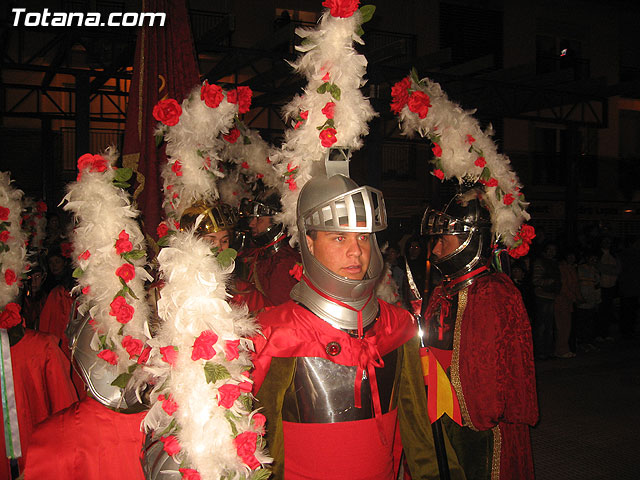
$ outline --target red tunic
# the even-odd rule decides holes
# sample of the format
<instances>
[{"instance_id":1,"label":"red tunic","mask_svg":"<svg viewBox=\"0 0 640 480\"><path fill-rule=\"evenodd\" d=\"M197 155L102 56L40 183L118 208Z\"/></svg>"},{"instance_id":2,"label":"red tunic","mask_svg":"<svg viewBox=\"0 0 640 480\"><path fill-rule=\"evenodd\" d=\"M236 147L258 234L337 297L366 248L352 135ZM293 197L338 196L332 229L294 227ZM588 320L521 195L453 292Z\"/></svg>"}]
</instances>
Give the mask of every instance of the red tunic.
<instances>
[{"instance_id":1,"label":"red tunic","mask_svg":"<svg viewBox=\"0 0 640 480\"><path fill-rule=\"evenodd\" d=\"M274 253L271 247L265 250L259 249L253 249L248 251L243 257L243 261L248 262L251 274L249 279L256 287L267 299L273 305L280 305L290 299L289 292L298 281L288 273L297 263L301 262L301 258L299 252L288 245L286 238L281 243L281 247Z\"/></svg>"},{"instance_id":2,"label":"red tunic","mask_svg":"<svg viewBox=\"0 0 640 480\"><path fill-rule=\"evenodd\" d=\"M258 291L253 284L249 283L238 278L233 279L233 290L229 293L233 293L230 303L238 306L246 304L250 313L257 314L263 311L267 307L272 306L265 296Z\"/></svg>"},{"instance_id":3,"label":"red tunic","mask_svg":"<svg viewBox=\"0 0 640 480\"><path fill-rule=\"evenodd\" d=\"M258 318L264 334L255 336L254 377L257 403L267 418L267 445L274 460L274 479L315 479L336 478L384 480L395 478L399 463L400 452L404 443L409 462L414 469L414 478L438 478L430 426L426 417L426 403L418 353L417 328L408 312L379 300L380 314L374 325L366 332L364 341L335 328L295 302L290 301L263 313ZM282 409L285 392L290 389L295 375L295 357L319 357L346 366L358 366L361 356L375 348L382 356L402 348L402 363L398 385L398 407L383 415L381 424L372 419L333 423L300 423L283 421ZM330 342L337 342L340 346L339 354L332 356L326 351ZM380 427L387 442L381 442ZM452 478L461 478L455 469Z\"/></svg>"},{"instance_id":4,"label":"red tunic","mask_svg":"<svg viewBox=\"0 0 640 480\"><path fill-rule=\"evenodd\" d=\"M493 461L494 474L499 473L500 480L511 479L525 480L533 478L533 466L528 426L537 423L538 414L530 322L519 292L510 279L505 274L491 274L480 277L469 288L458 293L458 319L463 308L462 318L455 326L453 357L451 364L451 379L460 403L463 419L477 430L484 431L493 429L495 445L499 447L499 462ZM464 448L464 444L453 445L456 450Z\"/></svg>"},{"instance_id":5,"label":"red tunic","mask_svg":"<svg viewBox=\"0 0 640 480\"><path fill-rule=\"evenodd\" d=\"M70 364L58 346L58 339L51 335L29 330L25 330L24 336L18 343L11 347L11 356L21 444L23 456L20 460L20 469L24 468L24 461L35 425L54 413L67 407L78 399L70 378ZM0 447L4 460L0 462L0 479L10 479L10 469L9 462L5 456L4 432L0 438Z\"/></svg>"},{"instance_id":6,"label":"red tunic","mask_svg":"<svg viewBox=\"0 0 640 480\"><path fill-rule=\"evenodd\" d=\"M102 405L92 398L88 397L39 424L33 435L26 462L25 480L145 480L140 461L140 453L145 439L140 427L146 412L131 414L117 413Z\"/></svg>"}]
</instances>

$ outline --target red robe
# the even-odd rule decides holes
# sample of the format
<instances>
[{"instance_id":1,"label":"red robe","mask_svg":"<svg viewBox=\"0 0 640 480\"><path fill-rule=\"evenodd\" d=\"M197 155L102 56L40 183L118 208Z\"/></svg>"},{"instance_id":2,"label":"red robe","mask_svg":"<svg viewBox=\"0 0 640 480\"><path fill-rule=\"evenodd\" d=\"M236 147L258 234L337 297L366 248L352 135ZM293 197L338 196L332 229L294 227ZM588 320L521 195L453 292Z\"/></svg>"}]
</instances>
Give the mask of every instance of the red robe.
<instances>
[{"instance_id":1,"label":"red robe","mask_svg":"<svg viewBox=\"0 0 640 480\"><path fill-rule=\"evenodd\" d=\"M16 344L11 347L11 356L22 453L23 457L19 461L21 472L24 466L24 461L35 425L54 413L67 407L78 399L70 377L70 364L58 346L58 339L51 335L25 329L24 337ZM5 454L4 432L0 438L0 447L4 460L0 462L0 479L10 479L10 466Z\"/></svg>"},{"instance_id":2,"label":"red robe","mask_svg":"<svg viewBox=\"0 0 640 480\"><path fill-rule=\"evenodd\" d=\"M505 274L491 274L480 277L469 287L458 293L458 320L455 327L453 353L451 364L451 379L460 403L463 421L478 431L493 430L494 452L499 452L499 458L493 459L492 478L520 480L533 479L533 466L528 426L537 423L538 413L530 322L519 292L510 279ZM458 451L465 448L464 442L453 446ZM435 291L431 299L438 298Z\"/></svg>"},{"instance_id":3,"label":"red robe","mask_svg":"<svg viewBox=\"0 0 640 480\"><path fill-rule=\"evenodd\" d=\"M248 280L263 294L272 305L279 305L291 299L289 294L293 286L299 282L288 272L301 260L299 252L288 245L286 237L281 243L280 248L274 253L271 247L265 249L251 249L242 255L242 260L249 264L250 275Z\"/></svg>"},{"instance_id":4,"label":"red robe","mask_svg":"<svg viewBox=\"0 0 640 480\"><path fill-rule=\"evenodd\" d=\"M418 351L417 328L408 312L379 300L380 314L374 325L365 334L365 341L353 337L341 330L335 328L295 302L290 301L260 314L258 320L262 327L262 334L255 337L254 373L254 390L260 407L267 418L267 445L274 460L274 478L303 479L343 478L380 480L393 478L397 472L400 452L403 445L415 478L438 479L430 426L426 414L426 401ZM361 356L375 348L382 357L397 349L402 349L397 402L398 407L383 415L382 420L387 443L381 442L378 427L375 419L333 423L299 423L282 421L283 399L295 376L295 357L320 357L341 365L357 366ZM333 341L340 345L340 352L334 357L327 352L327 347ZM451 479L462 478L454 467Z\"/></svg>"},{"instance_id":5,"label":"red robe","mask_svg":"<svg viewBox=\"0 0 640 480\"><path fill-rule=\"evenodd\" d=\"M246 304L250 313L256 315L272 305L267 299L267 298L258 291L253 284L237 278L233 279L233 288L230 293L233 295L229 302L232 305L240 306Z\"/></svg>"},{"instance_id":6,"label":"red robe","mask_svg":"<svg viewBox=\"0 0 640 480\"><path fill-rule=\"evenodd\" d=\"M31 445L27 455L25 480L145 480L140 461L140 455L144 440L140 425L146 413L126 414L113 411L88 396L38 425L33 435Z\"/></svg>"}]
</instances>

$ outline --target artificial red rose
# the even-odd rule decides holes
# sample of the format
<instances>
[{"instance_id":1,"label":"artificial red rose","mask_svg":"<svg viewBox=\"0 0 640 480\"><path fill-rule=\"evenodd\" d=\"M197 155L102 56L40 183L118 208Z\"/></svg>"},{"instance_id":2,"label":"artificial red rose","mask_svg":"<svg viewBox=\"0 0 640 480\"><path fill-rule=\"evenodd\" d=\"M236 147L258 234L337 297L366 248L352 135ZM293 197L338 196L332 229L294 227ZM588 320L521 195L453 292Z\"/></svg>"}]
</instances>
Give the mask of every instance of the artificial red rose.
<instances>
[{"instance_id":1,"label":"artificial red rose","mask_svg":"<svg viewBox=\"0 0 640 480\"><path fill-rule=\"evenodd\" d=\"M23 321L20 314L21 306L15 302L11 302L4 306L4 310L0 314L0 329L8 329L13 327L17 325Z\"/></svg>"},{"instance_id":2,"label":"artificial red rose","mask_svg":"<svg viewBox=\"0 0 640 480\"><path fill-rule=\"evenodd\" d=\"M108 349L104 349L97 354L98 357L115 366L118 362L118 357L116 353L111 350Z\"/></svg>"},{"instance_id":3,"label":"artificial red rose","mask_svg":"<svg viewBox=\"0 0 640 480\"><path fill-rule=\"evenodd\" d=\"M114 316L119 323L125 324L129 322L132 318L135 312L135 308L127 303L126 299L121 296L117 296L110 304L111 309L109 313L110 316Z\"/></svg>"},{"instance_id":4,"label":"artificial red rose","mask_svg":"<svg viewBox=\"0 0 640 480\"><path fill-rule=\"evenodd\" d=\"M293 177L289 177L285 182L288 184L289 190L294 191L297 189L297 183L296 183L294 178Z\"/></svg>"},{"instance_id":5,"label":"artificial red rose","mask_svg":"<svg viewBox=\"0 0 640 480\"><path fill-rule=\"evenodd\" d=\"M179 103L174 99L166 99L158 102L154 107L152 113L153 117L157 120L168 126L175 126L179 121L180 116L182 113L182 109Z\"/></svg>"},{"instance_id":6,"label":"artificial red rose","mask_svg":"<svg viewBox=\"0 0 640 480\"><path fill-rule=\"evenodd\" d=\"M415 91L409 96L408 103L409 110L413 112L418 114L419 118L423 119L427 116L430 106L431 108L430 99L428 95L421 91Z\"/></svg>"},{"instance_id":7,"label":"artificial red rose","mask_svg":"<svg viewBox=\"0 0 640 480\"><path fill-rule=\"evenodd\" d=\"M330 72L326 72L324 76L322 77L322 81L325 82L325 83L330 81Z\"/></svg>"},{"instance_id":8,"label":"artificial red rose","mask_svg":"<svg viewBox=\"0 0 640 480\"><path fill-rule=\"evenodd\" d=\"M223 99L224 95L222 88L220 86L213 84L209 84L207 80L201 87L200 98L208 107L213 108L217 108Z\"/></svg>"},{"instance_id":9,"label":"artificial red rose","mask_svg":"<svg viewBox=\"0 0 640 480\"><path fill-rule=\"evenodd\" d=\"M258 435L254 432L243 432L234 438L234 444L236 448L238 456L253 470L259 467L260 463L255 456Z\"/></svg>"},{"instance_id":10,"label":"artificial red rose","mask_svg":"<svg viewBox=\"0 0 640 480\"><path fill-rule=\"evenodd\" d=\"M263 414L259 413L257 413L253 415L252 420L254 429L255 429L262 434L264 434L264 427L266 423L266 418Z\"/></svg>"},{"instance_id":11,"label":"artificial red rose","mask_svg":"<svg viewBox=\"0 0 640 480\"><path fill-rule=\"evenodd\" d=\"M181 168L182 167L181 162L178 160L177 160L172 164L171 169L175 174L175 175L179 177L183 175L183 171L182 173Z\"/></svg>"},{"instance_id":12,"label":"artificial red rose","mask_svg":"<svg viewBox=\"0 0 640 480\"><path fill-rule=\"evenodd\" d=\"M87 260L90 258L91 254L89 250L85 250L82 254L78 255L78 259L81 260Z\"/></svg>"},{"instance_id":13,"label":"artificial red rose","mask_svg":"<svg viewBox=\"0 0 640 480\"><path fill-rule=\"evenodd\" d=\"M322 108L321 112L329 119L333 119L334 117L335 103L333 102L327 102L325 106Z\"/></svg>"},{"instance_id":14,"label":"artificial red rose","mask_svg":"<svg viewBox=\"0 0 640 480\"><path fill-rule=\"evenodd\" d=\"M407 103L409 98L409 94L408 90L411 85L411 81L409 77L405 77L400 81L393 85L391 92L392 96L391 111L397 114L402 110Z\"/></svg>"},{"instance_id":15,"label":"artificial red rose","mask_svg":"<svg viewBox=\"0 0 640 480\"><path fill-rule=\"evenodd\" d=\"M484 157L480 156L475 160L474 164L479 167L482 168L486 165L486 161Z\"/></svg>"},{"instance_id":16,"label":"artificial red rose","mask_svg":"<svg viewBox=\"0 0 640 480\"><path fill-rule=\"evenodd\" d=\"M9 212L10 214L10 209L0 206L0 221L4 221L8 220Z\"/></svg>"},{"instance_id":17,"label":"artificial red rose","mask_svg":"<svg viewBox=\"0 0 640 480\"><path fill-rule=\"evenodd\" d=\"M529 243L528 243L524 241L522 243L513 249L508 250L509 255L513 257L514 258L519 258L526 255L529 251Z\"/></svg>"},{"instance_id":18,"label":"artificial red rose","mask_svg":"<svg viewBox=\"0 0 640 480\"><path fill-rule=\"evenodd\" d=\"M241 393L238 385L230 384L226 384L221 386L218 390L219 396L218 401L218 405L228 409L232 408L234 403Z\"/></svg>"},{"instance_id":19,"label":"artificial red rose","mask_svg":"<svg viewBox=\"0 0 640 480\"><path fill-rule=\"evenodd\" d=\"M294 126L294 130L297 130L302 124L302 122L301 121L297 121L295 125Z\"/></svg>"},{"instance_id":20,"label":"artificial red rose","mask_svg":"<svg viewBox=\"0 0 640 480\"><path fill-rule=\"evenodd\" d=\"M482 183L488 187L494 187L498 186L498 182L495 178L491 178L487 181L488 180L480 180L480 183Z\"/></svg>"},{"instance_id":21,"label":"artificial red rose","mask_svg":"<svg viewBox=\"0 0 640 480\"><path fill-rule=\"evenodd\" d=\"M299 115L302 120L307 120L308 118L308 114L309 114L308 110L307 110L300 112L300 114Z\"/></svg>"},{"instance_id":22,"label":"artificial red rose","mask_svg":"<svg viewBox=\"0 0 640 480\"><path fill-rule=\"evenodd\" d=\"M91 288L90 285L88 285L82 289L82 293L86 295L90 293Z\"/></svg>"},{"instance_id":23,"label":"artificial red rose","mask_svg":"<svg viewBox=\"0 0 640 480\"><path fill-rule=\"evenodd\" d=\"M122 278L126 283L135 278L135 267L129 263L125 263L118 268L115 273L118 277Z\"/></svg>"},{"instance_id":24,"label":"artificial red rose","mask_svg":"<svg viewBox=\"0 0 640 480\"><path fill-rule=\"evenodd\" d=\"M435 169L433 172L434 176L435 176L442 181L444 179L444 175L443 171L439 169Z\"/></svg>"},{"instance_id":25,"label":"artificial red rose","mask_svg":"<svg viewBox=\"0 0 640 480\"><path fill-rule=\"evenodd\" d=\"M321 141L322 146L328 148L337 142L337 138L336 135L337 131L333 128L326 128L320 132L319 137Z\"/></svg>"},{"instance_id":26,"label":"artificial red rose","mask_svg":"<svg viewBox=\"0 0 640 480\"><path fill-rule=\"evenodd\" d=\"M168 234L169 228L168 230L168 225L164 223L160 223L157 227L156 231L158 238L161 238Z\"/></svg>"},{"instance_id":27,"label":"artificial red rose","mask_svg":"<svg viewBox=\"0 0 640 480\"><path fill-rule=\"evenodd\" d=\"M169 415L173 415L178 408L178 404L175 402L170 394L166 396L162 394L158 396L158 400L162 402L162 407L165 412Z\"/></svg>"},{"instance_id":28,"label":"artificial red rose","mask_svg":"<svg viewBox=\"0 0 640 480\"><path fill-rule=\"evenodd\" d=\"M37 212L41 213L45 213L47 210L47 205L46 203L42 201L38 201L36 204L36 208Z\"/></svg>"},{"instance_id":29,"label":"artificial red rose","mask_svg":"<svg viewBox=\"0 0 640 480\"><path fill-rule=\"evenodd\" d=\"M476 141L474 137L472 135L468 134L466 136L466 142L470 144L470 145L472 144Z\"/></svg>"},{"instance_id":30,"label":"artificial red rose","mask_svg":"<svg viewBox=\"0 0 640 480\"><path fill-rule=\"evenodd\" d=\"M536 237L535 230L533 226L524 223L520 229L519 236L525 241L530 242Z\"/></svg>"},{"instance_id":31,"label":"artificial red rose","mask_svg":"<svg viewBox=\"0 0 640 480\"><path fill-rule=\"evenodd\" d=\"M198 471L194 469L188 468L179 468L179 471L182 475L182 480L201 480L201 477Z\"/></svg>"},{"instance_id":32,"label":"artificial red rose","mask_svg":"<svg viewBox=\"0 0 640 480\"><path fill-rule=\"evenodd\" d=\"M73 252L73 248L71 243L69 242L64 242L60 244L61 252L62 256L66 258L70 258Z\"/></svg>"},{"instance_id":33,"label":"artificial red rose","mask_svg":"<svg viewBox=\"0 0 640 480\"><path fill-rule=\"evenodd\" d=\"M514 199L513 195L509 193L510 194L506 194L503 198L503 203L506 205L510 205L513 203Z\"/></svg>"},{"instance_id":34,"label":"artificial red rose","mask_svg":"<svg viewBox=\"0 0 640 480\"><path fill-rule=\"evenodd\" d=\"M242 381L238 386L240 391L244 393L248 393L252 391L253 387L253 385L252 383L247 381Z\"/></svg>"},{"instance_id":35,"label":"artificial red rose","mask_svg":"<svg viewBox=\"0 0 640 480\"><path fill-rule=\"evenodd\" d=\"M241 164L241 167L245 169L249 169L249 165L246 161Z\"/></svg>"},{"instance_id":36,"label":"artificial red rose","mask_svg":"<svg viewBox=\"0 0 640 480\"><path fill-rule=\"evenodd\" d=\"M143 350L138 358L137 363L138 364L146 364L147 361L150 355L151 349L152 348L148 346L143 349Z\"/></svg>"},{"instance_id":37,"label":"artificial red rose","mask_svg":"<svg viewBox=\"0 0 640 480\"><path fill-rule=\"evenodd\" d=\"M234 128L230 130L228 134L223 134L223 139L232 144L235 144L238 138L240 137L241 133L239 129L234 127Z\"/></svg>"},{"instance_id":38,"label":"artificial red rose","mask_svg":"<svg viewBox=\"0 0 640 480\"><path fill-rule=\"evenodd\" d=\"M252 92L250 87L244 86L240 86L236 88L237 94L238 112L241 114L247 113L250 109L251 102L252 98Z\"/></svg>"},{"instance_id":39,"label":"artificial red rose","mask_svg":"<svg viewBox=\"0 0 640 480\"><path fill-rule=\"evenodd\" d=\"M5 283L10 286L17 282L17 276L14 270L8 268L5 272Z\"/></svg>"},{"instance_id":40,"label":"artificial red rose","mask_svg":"<svg viewBox=\"0 0 640 480\"><path fill-rule=\"evenodd\" d=\"M264 177L264 174L260 173L259 173L256 175L258 179L260 179Z\"/></svg>"},{"instance_id":41,"label":"artificial red rose","mask_svg":"<svg viewBox=\"0 0 640 480\"><path fill-rule=\"evenodd\" d=\"M181 451L181 447L176 437L172 435L164 437L165 436L161 436L160 440L164 443L164 449L168 455L174 455Z\"/></svg>"},{"instance_id":42,"label":"artificial red rose","mask_svg":"<svg viewBox=\"0 0 640 480\"><path fill-rule=\"evenodd\" d=\"M143 349L143 343L141 340L134 338L130 335L123 336L123 338L121 343L123 347L129 355L130 360L135 356L140 354Z\"/></svg>"},{"instance_id":43,"label":"artificial red rose","mask_svg":"<svg viewBox=\"0 0 640 480\"><path fill-rule=\"evenodd\" d=\"M8 230L3 230L5 231L0 232L0 241L3 242L7 242L10 236Z\"/></svg>"},{"instance_id":44,"label":"artificial red rose","mask_svg":"<svg viewBox=\"0 0 640 480\"><path fill-rule=\"evenodd\" d=\"M433 154L437 157L441 157L442 155L442 150L438 143L434 143L434 147L432 149Z\"/></svg>"},{"instance_id":45,"label":"artificial red rose","mask_svg":"<svg viewBox=\"0 0 640 480\"><path fill-rule=\"evenodd\" d=\"M301 280L303 272L303 267L300 263L296 263L289 271L288 273L294 278L299 281Z\"/></svg>"},{"instance_id":46,"label":"artificial red rose","mask_svg":"<svg viewBox=\"0 0 640 480\"><path fill-rule=\"evenodd\" d=\"M79 173L76 180L80 181L81 179L82 172L89 169L89 172L104 172L107 168L107 163L105 159L100 155L93 155L88 153L79 157L77 164L78 169Z\"/></svg>"},{"instance_id":47,"label":"artificial red rose","mask_svg":"<svg viewBox=\"0 0 640 480\"><path fill-rule=\"evenodd\" d=\"M118 254L121 254L132 251L132 244L129 240L129 236L124 229L120 233L118 239L115 243L115 249Z\"/></svg>"},{"instance_id":48,"label":"artificial red rose","mask_svg":"<svg viewBox=\"0 0 640 480\"><path fill-rule=\"evenodd\" d=\"M359 0L326 0L321 4L325 7L330 9L330 14L334 17L347 18L352 16L354 12L358 9L359 4Z\"/></svg>"},{"instance_id":49,"label":"artificial red rose","mask_svg":"<svg viewBox=\"0 0 640 480\"><path fill-rule=\"evenodd\" d=\"M229 361L239 358L239 350L238 348L241 340L237 339L239 340L227 341L226 340L224 348L226 360Z\"/></svg>"},{"instance_id":50,"label":"artificial red rose","mask_svg":"<svg viewBox=\"0 0 640 480\"><path fill-rule=\"evenodd\" d=\"M205 330L194 341L191 359L195 361L199 359L203 359L208 360L212 358L216 355L216 351L213 345L218 341L218 337L212 330Z\"/></svg>"},{"instance_id":51,"label":"artificial red rose","mask_svg":"<svg viewBox=\"0 0 640 480\"><path fill-rule=\"evenodd\" d=\"M172 366L175 366L177 360L178 354L178 350L174 346L170 345L169 346L161 347L159 350L162 356L161 359Z\"/></svg>"}]
</instances>

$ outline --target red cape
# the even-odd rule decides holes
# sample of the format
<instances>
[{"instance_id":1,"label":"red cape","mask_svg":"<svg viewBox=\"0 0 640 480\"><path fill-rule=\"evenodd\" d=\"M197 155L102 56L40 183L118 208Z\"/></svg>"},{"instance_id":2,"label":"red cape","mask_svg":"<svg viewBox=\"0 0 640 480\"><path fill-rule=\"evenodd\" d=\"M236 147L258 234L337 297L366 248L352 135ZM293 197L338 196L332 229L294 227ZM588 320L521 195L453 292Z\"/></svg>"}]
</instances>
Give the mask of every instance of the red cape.
<instances>
[{"instance_id":1,"label":"red cape","mask_svg":"<svg viewBox=\"0 0 640 480\"><path fill-rule=\"evenodd\" d=\"M67 407L78 399L70 377L70 364L58 346L58 339L51 335L25 329L25 335L18 343L11 347L11 356L21 444L23 456L20 460L20 469L24 468L24 461L30 442L35 425L54 413ZM11 479L9 462L5 457L4 432L0 437L0 450L4 459L0 464L0 479Z\"/></svg>"},{"instance_id":2,"label":"red cape","mask_svg":"<svg viewBox=\"0 0 640 480\"><path fill-rule=\"evenodd\" d=\"M145 480L140 461L140 454L144 439L140 426L146 412L132 414L116 413L93 399L88 397L38 425L33 435L26 461L25 480Z\"/></svg>"},{"instance_id":3,"label":"red cape","mask_svg":"<svg viewBox=\"0 0 640 480\"><path fill-rule=\"evenodd\" d=\"M261 291L272 305L279 305L288 301L290 298L289 294L294 285L298 282L289 272L297 263L301 262L301 258L299 252L291 247L286 243L288 239L283 239L281 248L276 253L263 252L259 249L250 249L240 254L242 260L248 263L252 272L249 280L254 283L257 289Z\"/></svg>"}]
</instances>

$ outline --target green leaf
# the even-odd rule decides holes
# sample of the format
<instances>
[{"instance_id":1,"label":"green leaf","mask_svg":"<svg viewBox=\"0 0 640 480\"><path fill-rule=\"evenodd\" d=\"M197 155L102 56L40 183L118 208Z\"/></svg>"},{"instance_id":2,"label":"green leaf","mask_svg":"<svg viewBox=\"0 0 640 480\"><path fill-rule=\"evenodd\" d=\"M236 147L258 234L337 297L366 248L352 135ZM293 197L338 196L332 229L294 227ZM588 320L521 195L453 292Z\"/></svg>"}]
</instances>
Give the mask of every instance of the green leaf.
<instances>
[{"instance_id":1,"label":"green leaf","mask_svg":"<svg viewBox=\"0 0 640 480\"><path fill-rule=\"evenodd\" d=\"M127 293L133 298L137 300L138 300L138 298L134 292L130 287L126 286L125 288L126 292Z\"/></svg>"},{"instance_id":2,"label":"green leaf","mask_svg":"<svg viewBox=\"0 0 640 480\"><path fill-rule=\"evenodd\" d=\"M177 419L173 418L170 423L160 435L161 436L165 436L169 433L173 431L176 427L176 420Z\"/></svg>"},{"instance_id":3,"label":"green leaf","mask_svg":"<svg viewBox=\"0 0 640 480\"><path fill-rule=\"evenodd\" d=\"M83 275L84 271L80 267L76 267L78 268L75 268L72 274L72 277L75 278L79 278Z\"/></svg>"},{"instance_id":4,"label":"green leaf","mask_svg":"<svg viewBox=\"0 0 640 480\"><path fill-rule=\"evenodd\" d=\"M231 265L234 261L237 256L237 251L232 248L228 248L220 252L217 256L217 260L221 267L225 268Z\"/></svg>"},{"instance_id":5,"label":"green leaf","mask_svg":"<svg viewBox=\"0 0 640 480\"><path fill-rule=\"evenodd\" d=\"M260 468L260 469L253 471L253 472L249 478L251 479L249 480L267 480L271 475L271 470L267 468Z\"/></svg>"},{"instance_id":6,"label":"green leaf","mask_svg":"<svg viewBox=\"0 0 640 480\"><path fill-rule=\"evenodd\" d=\"M525 197L524 193L523 195L522 193L518 198L518 199L521 203L525 203L526 202Z\"/></svg>"},{"instance_id":7,"label":"green leaf","mask_svg":"<svg viewBox=\"0 0 640 480\"><path fill-rule=\"evenodd\" d=\"M326 125L331 128L335 128L335 126L334 119L329 119L326 121Z\"/></svg>"},{"instance_id":8,"label":"green leaf","mask_svg":"<svg viewBox=\"0 0 640 480\"><path fill-rule=\"evenodd\" d=\"M375 5L363 5L359 10L361 14L362 18L362 23L365 23L371 20L373 16L376 9Z\"/></svg>"},{"instance_id":9,"label":"green leaf","mask_svg":"<svg viewBox=\"0 0 640 480\"><path fill-rule=\"evenodd\" d=\"M158 240L157 245L160 247L165 247L169 245L169 236L168 234Z\"/></svg>"},{"instance_id":10,"label":"green leaf","mask_svg":"<svg viewBox=\"0 0 640 480\"><path fill-rule=\"evenodd\" d=\"M205 378L207 383L214 383L219 380L230 378L231 376L227 368L220 364L215 363L211 362L206 362L204 366Z\"/></svg>"},{"instance_id":11,"label":"green leaf","mask_svg":"<svg viewBox=\"0 0 640 480\"><path fill-rule=\"evenodd\" d=\"M138 366L138 364L136 363L134 363L128 367L128 373L133 373L136 369Z\"/></svg>"},{"instance_id":12,"label":"green leaf","mask_svg":"<svg viewBox=\"0 0 640 480\"><path fill-rule=\"evenodd\" d=\"M246 410L246 411L251 412L253 408L253 402L250 396L245 394L246 395L241 395L240 399L241 403Z\"/></svg>"},{"instance_id":13,"label":"green leaf","mask_svg":"<svg viewBox=\"0 0 640 480\"><path fill-rule=\"evenodd\" d=\"M330 90L329 90L332 97L339 101L341 96L341 90L338 85L334 84L331 84Z\"/></svg>"},{"instance_id":14,"label":"green leaf","mask_svg":"<svg viewBox=\"0 0 640 480\"><path fill-rule=\"evenodd\" d=\"M201 157L202 158L206 157L205 156L205 152L199 149L197 151L197 155Z\"/></svg>"},{"instance_id":15,"label":"green leaf","mask_svg":"<svg viewBox=\"0 0 640 480\"><path fill-rule=\"evenodd\" d=\"M155 135L155 145L158 149L163 142L164 140L164 134L162 133Z\"/></svg>"},{"instance_id":16,"label":"green leaf","mask_svg":"<svg viewBox=\"0 0 640 480\"><path fill-rule=\"evenodd\" d=\"M230 410L226 410L225 412L225 416L229 423L231 427L234 436L238 436L238 431L236 426L235 423L235 419L237 418Z\"/></svg>"},{"instance_id":17,"label":"green leaf","mask_svg":"<svg viewBox=\"0 0 640 480\"><path fill-rule=\"evenodd\" d=\"M118 187L124 189L128 189L131 185L128 183L124 182L120 182L114 181L113 184Z\"/></svg>"},{"instance_id":18,"label":"green leaf","mask_svg":"<svg viewBox=\"0 0 640 480\"><path fill-rule=\"evenodd\" d=\"M322 94L326 93L330 83L326 82L317 88L317 93Z\"/></svg>"},{"instance_id":19,"label":"green leaf","mask_svg":"<svg viewBox=\"0 0 640 480\"><path fill-rule=\"evenodd\" d=\"M115 180L118 182L127 182L132 176L133 172L131 168L124 167L122 168L118 168L116 171L115 176Z\"/></svg>"},{"instance_id":20,"label":"green leaf","mask_svg":"<svg viewBox=\"0 0 640 480\"><path fill-rule=\"evenodd\" d=\"M248 145L252 143L249 137L248 136L244 136L243 139L243 143L244 145Z\"/></svg>"},{"instance_id":21,"label":"green leaf","mask_svg":"<svg viewBox=\"0 0 640 480\"><path fill-rule=\"evenodd\" d=\"M129 261L138 259L142 258L146 256L146 252L143 250L132 250L129 252L127 252L121 255L123 258Z\"/></svg>"},{"instance_id":22,"label":"green leaf","mask_svg":"<svg viewBox=\"0 0 640 480\"><path fill-rule=\"evenodd\" d=\"M498 200L501 200L503 192L501 188L497 187L496 190L496 196Z\"/></svg>"},{"instance_id":23,"label":"green leaf","mask_svg":"<svg viewBox=\"0 0 640 480\"><path fill-rule=\"evenodd\" d=\"M410 78L417 84L421 83L420 82L420 81L417 70L414 68L416 67L412 67L410 73Z\"/></svg>"},{"instance_id":24,"label":"green leaf","mask_svg":"<svg viewBox=\"0 0 640 480\"><path fill-rule=\"evenodd\" d=\"M124 323L123 326L122 324L118 331L118 335L121 336L122 336L124 327Z\"/></svg>"},{"instance_id":25,"label":"green leaf","mask_svg":"<svg viewBox=\"0 0 640 480\"><path fill-rule=\"evenodd\" d=\"M361 37L363 36L365 32L364 31L362 27L361 26L356 30L356 34Z\"/></svg>"},{"instance_id":26,"label":"green leaf","mask_svg":"<svg viewBox=\"0 0 640 480\"><path fill-rule=\"evenodd\" d=\"M121 388L125 388L127 385L132 375L131 373L121 373L111 384L112 386L116 386Z\"/></svg>"},{"instance_id":27,"label":"green leaf","mask_svg":"<svg viewBox=\"0 0 640 480\"><path fill-rule=\"evenodd\" d=\"M487 181L491 178L491 173L489 168L488 167L484 167L481 174L480 178Z\"/></svg>"}]
</instances>

